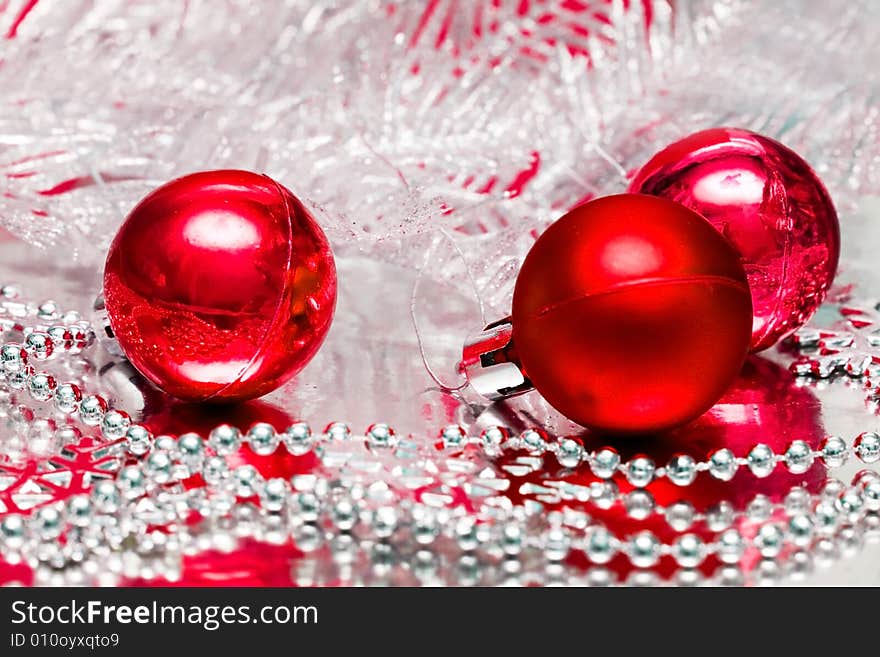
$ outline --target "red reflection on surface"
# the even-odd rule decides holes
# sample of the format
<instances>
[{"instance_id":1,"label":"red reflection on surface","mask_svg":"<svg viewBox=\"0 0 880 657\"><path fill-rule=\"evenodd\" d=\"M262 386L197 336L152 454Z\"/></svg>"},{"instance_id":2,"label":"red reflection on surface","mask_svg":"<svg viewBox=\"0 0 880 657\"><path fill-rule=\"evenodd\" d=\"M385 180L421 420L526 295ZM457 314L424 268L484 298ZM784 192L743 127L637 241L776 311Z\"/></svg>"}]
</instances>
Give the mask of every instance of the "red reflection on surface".
<instances>
[{"instance_id":1,"label":"red reflection on surface","mask_svg":"<svg viewBox=\"0 0 880 657\"><path fill-rule=\"evenodd\" d=\"M648 454L658 466L664 465L673 454L686 453L700 461L717 448L728 447L738 456L744 456L758 443L765 443L777 454L783 453L792 440L803 440L816 449L825 436L819 401L808 388L798 387L791 373L771 361L753 356L748 359L742 372L730 389L714 407L694 422L662 435L620 438L584 433L581 438L589 449L612 445L625 460L639 453ZM794 486L802 486L812 493L817 492L826 480L824 465L817 463L804 474L792 475L781 465L769 476L759 480L743 466L730 482L722 482L702 472L691 486L679 487L664 478L653 482L647 489L653 496L658 507L665 507L677 501L688 501L699 513L722 501L730 502L739 511L759 493L778 503ZM589 502L567 501L547 508L581 508L621 538L647 529L667 544L684 532L676 532L656 513L643 520L630 518L621 502L608 509L601 509ZM505 472L503 476L515 479L508 495L517 503L526 497L520 493L522 484L529 482L537 484L552 480L587 486L600 480L587 468L570 471L563 470L551 455L544 458L544 468L518 479ZM619 555L608 566L624 577L634 568L625 557ZM664 577L677 570L671 557L664 557L654 570ZM686 531L696 533L708 542L716 535L703 524L698 523ZM700 568L708 575L720 565L716 559L708 558ZM623 494L634 488L621 476L614 479ZM591 563L578 553L572 561L587 568ZM741 565L751 564L758 557L748 554ZM511 454L497 464L502 466L517 457ZM742 524L738 528L747 535L754 529Z\"/></svg>"},{"instance_id":2,"label":"red reflection on surface","mask_svg":"<svg viewBox=\"0 0 880 657\"><path fill-rule=\"evenodd\" d=\"M225 586L291 586L291 567L302 554L290 539L281 545L271 545L248 539L231 552L211 550L184 557L181 579L172 583L165 580L126 580L126 585ZM195 432L205 437L219 424L229 424L245 432L257 422L270 423L278 432L282 431L293 422L293 418L282 409L262 401L254 401L230 405L209 405L191 404L169 400L144 420L144 424L156 435L164 434L177 435L187 432ZM301 456L291 455L282 444L273 454L265 456L255 454L246 444L234 454L226 457L231 467L248 464L253 465L264 479L281 478L288 480L295 475L311 472L320 464L314 452ZM192 488L203 485L202 476L198 475L184 483Z\"/></svg>"}]
</instances>

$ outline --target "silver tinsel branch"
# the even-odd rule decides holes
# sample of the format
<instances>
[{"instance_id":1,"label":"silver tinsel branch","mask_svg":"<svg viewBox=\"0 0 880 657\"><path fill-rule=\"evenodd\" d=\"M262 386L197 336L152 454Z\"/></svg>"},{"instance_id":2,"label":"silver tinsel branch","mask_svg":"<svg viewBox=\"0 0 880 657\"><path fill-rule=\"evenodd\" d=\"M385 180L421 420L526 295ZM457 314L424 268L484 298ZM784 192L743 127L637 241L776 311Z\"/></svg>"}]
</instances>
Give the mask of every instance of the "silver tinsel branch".
<instances>
[{"instance_id":1,"label":"silver tinsel branch","mask_svg":"<svg viewBox=\"0 0 880 657\"><path fill-rule=\"evenodd\" d=\"M433 241L435 252L422 273L429 278L462 282L465 268L488 306L505 309L520 260L541 228L581 199L624 189L627 175L662 145L689 132L717 124L745 126L784 140L815 164L844 210L879 187L875 64L880 46L872 34L877 3L714 0L280 0L104 1L72 0L61 3L13 1L3 15L0 139L4 192L0 197L0 222L20 237L42 247L61 245L71 264L97 265L124 214L151 188L179 174L207 168L235 167L265 171L315 207L340 257L357 254L414 268L423 267L425 250Z\"/></svg>"}]
</instances>

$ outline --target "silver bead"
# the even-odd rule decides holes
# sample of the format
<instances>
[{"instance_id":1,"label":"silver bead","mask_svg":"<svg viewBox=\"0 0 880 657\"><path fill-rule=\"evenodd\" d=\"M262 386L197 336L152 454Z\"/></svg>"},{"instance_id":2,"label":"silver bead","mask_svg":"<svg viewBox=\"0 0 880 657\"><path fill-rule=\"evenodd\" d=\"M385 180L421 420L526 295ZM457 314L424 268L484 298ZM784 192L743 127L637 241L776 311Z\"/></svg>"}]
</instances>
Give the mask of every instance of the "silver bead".
<instances>
[{"instance_id":1,"label":"silver bead","mask_svg":"<svg viewBox=\"0 0 880 657\"><path fill-rule=\"evenodd\" d=\"M653 513L655 505L653 496L648 492L642 489L636 489L627 494L624 499L624 505L629 516L637 520L643 520L649 517Z\"/></svg>"},{"instance_id":2,"label":"silver bead","mask_svg":"<svg viewBox=\"0 0 880 657\"><path fill-rule=\"evenodd\" d=\"M259 491L259 497L262 508L270 512L276 512L282 510L285 506L288 495L289 487L288 483L282 478L273 478L266 481Z\"/></svg>"},{"instance_id":3,"label":"silver bead","mask_svg":"<svg viewBox=\"0 0 880 657\"><path fill-rule=\"evenodd\" d=\"M253 425L248 431L246 437L247 442L254 453L261 456L267 456L273 454L277 448L279 443L279 438L273 426L267 423L260 422Z\"/></svg>"},{"instance_id":4,"label":"silver bead","mask_svg":"<svg viewBox=\"0 0 880 657\"><path fill-rule=\"evenodd\" d=\"M534 454L542 454L547 448L547 444L545 438L539 431L533 429L529 429L522 432L519 438L522 448Z\"/></svg>"},{"instance_id":5,"label":"silver bead","mask_svg":"<svg viewBox=\"0 0 880 657\"><path fill-rule=\"evenodd\" d=\"M872 479L863 483L862 493L866 509L873 512L880 511L880 479Z\"/></svg>"},{"instance_id":6,"label":"silver bead","mask_svg":"<svg viewBox=\"0 0 880 657\"><path fill-rule=\"evenodd\" d=\"M814 533L814 527L813 522L810 516L806 514L793 515L789 520L788 525L788 531L791 541L795 546L802 547L808 547L812 540Z\"/></svg>"},{"instance_id":7,"label":"silver bead","mask_svg":"<svg viewBox=\"0 0 880 657\"><path fill-rule=\"evenodd\" d=\"M109 410L104 415L101 423L101 427L104 437L110 440L117 440L125 436L127 431L131 425L131 420L128 414L122 411L114 410Z\"/></svg>"},{"instance_id":8,"label":"silver bead","mask_svg":"<svg viewBox=\"0 0 880 657\"><path fill-rule=\"evenodd\" d=\"M860 492L856 489L849 489L841 494L836 501L837 508L844 514L850 522L857 522L864 506L864 502Z\"/></svg>"},{"instance_id":9,"label":"silver bead","mask_svg":"<svg viewBox=\"0 0 880 657\"><path fill-rule=\"evenodd\" d=\"M393 429L388 425L384 423L376 423L369 426L366 433L367 443L367 447L383 449L396 447L397 442L397 438Z\"/></svg>"},{"instance_id":10,"label":"silver bead","mask_svg":"<svg viewBox=\"0 0 880 657\"><path fill-rule=\"evenodd\" d=\"M716 479L723 481L730 481L735 476L739 466L735 455L729 448L722 448L714 451L709 458L709 473Z\"/></svg>"},{"instance_id":11,"label":"silver bead","mask_svg":"<svg viewBox=\"0 0 880 657\"><path fill-rule=\"evenodd\" d=\"M20 345L12 344L3 344L0 348L0 364L5 372L18 372L26 366L28 361L26 351Z\"/></svg>"},{"instance_id":12,"label":"silver bead","mask_svg":"<svg viewBox=\"0 0 880 657\"><path fill-rule=\"evenodd\" d=\"M21 369L16 371L6 373L6 381L8 386L14 390L23 390L27 385L29 379L34 373L33 368L29 366L26 366Z\"/></svg>"},{"instance_id":13,"label":"silver bead","mask_svg":"<svg viewBox=\"0 0 880 657\"><path fill-rule=\"evenodd\" d=\"M834 468L843 466L849 457L847 443L837 436L832 436L825 439L820 447L822 458L826 465Z\"/></svg>"},{"instance_id":14,"label":"silver bead","mask_svg":"<svg viewBox=\"0 0 880 657\"><path fill-rule=\"evenodd\" d=\"M463 447L467 444L467 434L465 430L462 426L455 424L445 426L441 431L440 438L445 449L455 449Z\"/></svg>"},{"instance_id":15,"label":"silver bead","mask_svg":"<svg viewBox=\"0 0 880 657\"><path fill-rule=\"evenodd\" d=\"M201 468L205 457L205 446L204 441L199 434L190 432L183 434L178 438L176 451L182 464L192 473Z\"/></svg>"},{"instance_id":16,"label":"silver bead","mask_svg":"<svg viewBox=\"0 0 880 657\"><path fill-rule=\"evenodd\" d=\"M773 558L779 555L784 545L784 531L775 523L768 523L760 526L753 541L755 546L763 557L768 558Z\"/></svg>"},{"instance_id":17,"label":"silver bead","mask_svg":"<svg viewBox=\"0 0 880 657\"><path fill-rule=\"evenodd\" d=\"M659 586L660 582L659 576L654 572L650 570L639 570L637 569L630 572L625 581L623 586L632 587L640 587L651 588Z\"/></svg>"},{"instance_id":18,"label":"silver bead","mask_svg":"<svg viewBox=\"0 0 880 657\"><path fill-rule=\"evenodd\" d=\"M609 562L617 554L617 540L606 528L599 526L594 526L588 528L585 534L584 541L584 552L591 562L601 565Z\"/></svg>"},{"instance_id":19,"label":"silver bead","mask_svg":"<svg viewBox=\"0 0 880 657\"><path fill-rule=\"evenodd\" d=\"M759 478L763 478L769 476L775 468L775 459L774 454L771 448L764 444L757 444L749 453L747 457L748 466L753 475Z\"/></svg>"},{"instance_id":20,"label":"silver bead","mask_svg":"<svg viewBox=\"0 0 880 657\"><path fill-rule=\"evenodd\" d=\"M27 532L27 525L23 516L16 513L6 513L0 520L0 545L3 545L13 550L19 549L24 543Z\"/></svg>"},{"instance_id":21,"label":"silver bead","mask_svg":"<svg viewBox=\"0 0 880 657\"><path fill-rule=\"evenodd\" d=\"M490 456L498 455L501 452L502 446L507 437L507 433L502 427L493 426L483 430L480 435L480 443L485 453Z\"/></svg>"},{"instance_id":22,"label":"silver bead","mask_svg":"<svg viewBox=\"0 0 880 657\"><path fill-rule=\"evenodd\" d=\"M720 561L726 564L734 564L739 562L745 550L745 542L740 533L735 529L727 529L718 535L717 542L716 553Z\"/></svg>"},{"instance_id":23,"label":"silver bead","mask_svg":"<svg viewBox=\"0 0 880 657\"><path fill-rule=\"evenodd\" d=\"M319 528L309 523L305 523L294 528L292 535L293 540L296 547L303 552L307 553L315 551L320 547L322 540L322 533Z\"/></svg>"},{"instance_id":24,"label":"silver bead","mask_svg":"<svg viewBox=\"0 0 880 657\"><path fill-rule=\"evenodd\" d=\"M287 428L281 436L282 441L286 447L289 453L295 456L301 456L307 454L312 448L314 444L314 436L308 423L304 422L296 422Z\"/></svg>"},{"instance_id":25,"label":"silver bead","mask_svg":"<svg viewBox=\"0 0 880 657\"><path fill-rule=\"evenodd\" d=\"M92 523L93 519L92 509L92 505L88 495L82 494L71 496L67 501L67 517L70 523L78 527L85 527Z\"/></svg>"},{"instance_id":26,"label":"silver bead","mask_svg":"<svg viewBox=\"0 0 880 657\"><path fill-rule=\"evenodd\" d=\"M733 522L735 515L735 509L728 501L722 501L708 509L706 513L706 524L711 531L719 532L730 527Z\"/></svg>"},{"instance_id":27,"label":"silver bead","mask_svg":"<svg viewBox=\"0 0 880 657\"><path fill-rule=\"evenodd\" d=\"M589 568L586 574L587 585L591 587L608 587L614 585L617 581L617 577L614 572L606 568L599 567Z\"/></svg>"},{"instance_id":28,"label":"silver bead","mask_svg":"<svg viewBox=\"0 0 880 657\"><path fill-rule=\"evenodd\" d=\"M30 395L34 400L44 402L50 400L53 396L56 389L56 382L55 378L48 374L44 373L36 373L29 377L27 383L27 388Z\"/></svg>"},{"instance_id":29,"label":"silver bead","mask_svg":"<svg viewBox=\"0 0 880 657\"><path fill-rule=\"evenodd\" d=\"M619 453L612 448L605 447L597 451L590 460L590 467L593 473L598 477L605 479L609 479L616 474L621 463L621 459Z\"/></svg>"},{"instance_id":30,"label":"silver bead","mask_svg":"<svg viewBox=\"0 0 880 657\"><path fill-rule=\"evenodd\" d=\"M861 530L851 526L842 527L837 537L843 557L851 557L859 552L863 545L863 534Z\"/></svg>"},{"instance_id":31,"label":"silver bead","mask_svg":"<svg viewBox=\"0 0 880 657\"><path fill-rule=\"evenodd\" d=\"M813 571L814 567L812 555L808 552L803 550L797 550L789 555L786 566L786 574L794 580L801 581Z\"/></svg>"},{"instance_id":32,"label":"silver bead","mask_svg":"<svg viewBox=\"0 0 880 657\"><path fill-rule=\"evenodd\" d=\"M77 385L70 383L64 383L57 387L54 398L55 405L58 410L66 414L70 414L77 410L82 399L82 393Z\"/></svg>"},{"instance_id":33,"label":"silver bead","mask_svg":"<svg viewBox=\"0 0 880 657\"><path fill-rule=\"evenodd\" d=\"M107 410L108 406L106 400L99 396L95 395L90 395L83 398L79 405L79 413L81 421L88 426L98 426L102 422L104 414Z\"/></svg>"},{"instance_id":34,"label":"silver bead","mask_svg":"<svg viewBox=\"0 0 880 657\"><path fill-rule=\"evenodd\" d=\"M59 325L53 325L47 329L47 334L53 343L53 348L56 347L65 350L70 348L73 337L71 333L67 327Z\"/></svg>"},{"instance_id":35,"label":"silver bead","mask_svg":"<svg viewBox=\"0 0 880 657\"><path fill-rule=\"evenodd\" d=\"M642 531L631 537L627 543L627 553L633 565L639 568L648 568L656 564L659 560L661 554L660 550L661 546L654 534L649 531Z\"/></svg>"},{"instance_id":36,"label":"silver bead","mask_svg":"<svg viewBox=\"0 0 880 657\"><path fill-rule=\"evenodd\" d=\"M0 296L6 299L15 299L19 297L21 293L20 289L15 285L8 284L0 286Z\"/></svg>"},{"instance_id":37,"label":"silver bead","mask_svg":"<svg viewBox=\"0 0 880 657\"><path fill-rule=\"evenodd\" d=\"M471 517L465 517L458 520L454 527L454 534L456 542L460 550L464 552L470 552L476 550L479 545L479 534L476 523Z\"/></svg>"},{"instance_id":38,"label":"silver bead","mask_svg":"<svg viewBox=\"0 0 880 657\"><path fill-rule=\"evenodd\" d=\"M340 530L344 532L348 532L357 524L358 516L357 510L352 502L346 499L336 501L331 510L331 518L335 526Z\"/></svg>"},{"instance_id":39,"label":"silver bead","mask_svg":"<svg viewBox=\"0 0 880 657\"><path fill-rule=\"evenodd\" d=\"M235 485L235 493L237 497L244 498L254 497L257 493L259 485L262 483L262 478L256 468L250 465L243 465L235 468L233 472L233 477Z\"/></svg>"},{"instance_id":40,"label":"silver bead","mask_svg":"<svg viewBox=\"0 0 880 657\"><path fill-rule=\"evenodd\" d=\"M703 561L706 555L706 547L703 541L697 535L688 533L678 537L673 544L671 552L673 557L678 564L685 568L694 568L700 565Z\"/></svg>"},{"instance_id":41,"label":"silver bead","mask_svg":"<svg viewBox=\"0 0 880 657\"><path fill-rule=\"evenodd\" d=\"M161 435L156 437L153 443L153 449L163 451L173 455L177 449L177 442L171 435Z\"/></svg>"},{"instance_id":42,"label":"silver bead","mask_svg":"<svg viewBox=\"0 0 880 657\"><path fill-rule=\"evenodd\" d=\"M734 565L727 565L721 567L716 574L716 580L719 586L730 587L743 587L745 580L742 570L738 567Z\"/></svg>"},{"instance_id":43,"label":"silver bead","mask_svg":"<svg viewBox=\"0 0 880 657\"><path fill-rule=\"evenodd\" d=\"M126 432L126 448L129 453L136 457L140 457L148 453L151 447L152 439L152 434L142 425L135 424L130 426Z\"/></svg>"},{"instance_id":44,"label":"silver bead","mask_svg":"<svg viewBox=\"0 0 880 657\"><path fill-rule=\"evenodd\" d=\"M559 441L556 457L560 465L566 468L574 468L579 465L583 454L583 449L581 445L576 439L566 438Z\"/></svg>"},{"instance_id":45,"label":"silver bead","mask_svg":"<svg viewBox=\"0 0 880 657\"><path fill-rule=\"evenodd\" d=\"M830 477L825 480L820 495L826 499L835 500L847 490L847 486L840 480L835 478Z\"/></svg>"},{"instance_id":46,"label":"silver bead","mask_svg":"<svg viewBox=\"0 0 880 657\"><path fill-rule=\"evenodd\" d=\"M809 492L803 488L799 487L794 487L786 495L783 502L785 510L788 515L794 515L801 512L809 510L811 499Z\"/></svg>"},{"instance_id":47,"label":"silver bead","mask_svg":"<svg viewBox=\"0 0 880 657\"><path fill-rule=\"evenodd\" d=\"M224 480L229 477L230 473L229 467L225 459L220 456L211 456L205 459L202 472L202 476L209 485L215 486L219 484Z\"/></svg>"},{"instance_id":48,"label":"silver bead","mask_svg":"<svg viewBox=\"0 0 880 657\"><path fill-rule=\"evenodd\" d=\"M826 499L819 502L814 509L813 515L816 531L827 536L835 532L840 523L840 513L835 502L829 499Z\"/></svg>"},{"instance_id":49,"label":"silver bead","mask_svg":"<svg viewBox=\"0 0 880 657\"><path fill-rule=\"evenodd\" d=\"M123 496L127 499L134 499L143 495L146 491L146 487L147 479L142 469L135 465L131 465L122 468L117 475L116 482Z\"/></svg>"},{"instance_id":50,"label":"silver bead","mask_svg":"<svg viewBox=\"0 0 880 657\"><path fill-rule=\"evenodd\" d=\"M639 455L635 457L628 462L626 466L626 478L629 483L636 487L645 487L650 484L654 477L655 471L655 467L654 463L649 457Z\"/></svg>"},{"instance_id":51,"label":"silver bead","mask_svg":"<svg viewBox=\"0 0 880 657\"><path fill-rule=\"evenodd\" d=\"M59 537L64 527L64 519L62 514L58 509L53 506L47 506L38 509L31 519L31 528L38 536L44 540L51 540Z\"/></svg>"},{"instance_id":52,"label":"silver bead","mask_svg":"<svg viewBox=\"0 0 880 657\"><path fill-rule=\"evenodd\" d=\"M543 546L544 554L548 561L553 562L560 562L568 556L571 546L571 538L566 530L561 527L551 527L545 534L543 538Z\"/></svg>"},{"instance_id":53,"label":"silver bead","mask_svg":"<svg viewBox=\"0 0 880 657\"><path fill-rule=\"evenodd\" d=\"M675 575L675 585L681 587L696 587L701 585L704 581L702 573L696 569L686 568L678 571Z\"/></svg>"},{"instance_id":54,"label":"silver bead","mask_svg":"<svg viewBox=\"0 0 880 657\"><path fill-rule=\"evenodd\" d=\"M767 558L765 557L758 562L754 570L756 583L761 586L771 586L777 583L781 578L783 573L779 563L773 558Z\"/></svg>"},{"instance_id":55,"label":"silver bead","mask_svg":"<svg viewBox=\"0 0 880 657\"><path fill-rule=\"evenodd\" d=\"M769 498L761 494L757 494L748 504L746 508L746 514L751 521L758 522L762 522L768 520L772 512L772 504Z\"/></svg>"},{"instance_id":56,"label":"silver bead","mask_svg":"<svg viewBox=\"0 0 880 657\"><path fill-rule=\"evenodd\" d=\"M333 422L325 428L324 434L329 441L343 441L351 439L351 431L348 425L342 422Z\"/></svg>"},{"instance_id":57,"label":"silver bead","mask_svg":"<svg viewBox=\"0 0 880 657\"><path fill-rule=\"evenodd\" d=\"M677 501L666 508L664 514L667 522L673 530L681 532L686 530L694 523L695 512L694 508L689 502L683 501Z\"/></svg>"},{"instance_id":58,"label":"silver bead","mask_svg":"<svg viewBox=\"0 0 880 657\"><path fill-rule=\"evenodd\" d=\"M39 319L49 321L57 319L59 315L58 305L54 301L48 300L38 306L36 315Z\"/></svg>"},{"instance_id":59,"label":"silver bead","mask_svg":"<svg viewBox=\"0 0 880 657\"><path fill-rule=\"evenodd\" d=\"M802 440L795 440L789 446L785 453L784 458L788 470L793 474L802 474L808 471L813 464L814 460L813 451L809 444Z\"/></svg>"},{"instance_id":60,"label":"silver bead","mask_svg":"<svg viewBox=\"0 0 880 657\"><path fill-rule=\"evenodd\" d=\"M524 539L523 532L520 526L516 523L511 522L504 525L500 528L499 545L505 555L512 556L516 556L522 552L524 545Z\"/></svg>"},{"instance_id":61,"label":"silver bead","mask_svg":"<svg viewBox=\"0 0 880 657\"><path fill-rule=\"evenodd\" d=\"M854 450L856 455L862 462L870 464L880 460L880 435L873 432L864 432L857 437L854 443Z\"/></svg>"},{"instance_id":62,"label":"silver bead","mask_svg":"<svg viewBox=\"0 0 880 657\"><path fill-rule=\"evenodd\" d=\"M102 480L95 484L90 492L90 497L96 508L100 513L111 515L116 514L119 509L122 502L122 496L119 489L111 480Z\"/></svg>"},{"instance_id":63,"label":"silver bead","mask_svg":"<svg viewBox=\"0 0 880 657\"><path fill-rule=\"evenodd\" d=\"M373 531L378 538L383 539L392 536L398 525L398 520L396 508L388 506L384 506L375 510L372 515L371 524Z\"/></svg>"},{"instance_id":64,"label":"silver bead","mask_svg":"<svg viewBox=\"0 0 880 657\"><path fill-rule=\"evenodd\" d=\"M666 477L673 483L678 486L687 486L693 483L697 475L696 462L691 456L684 454L680 454L672 457L666 468Z\"/></svg>"},{"instance_id":65,"label":"silver bead","mask_svg":"<svg viewBox=\"0 0 880 657\"><path fill-rule=\"evenodd\" d=\"M458 561L455 568L455 572L456 582L458 586L468 587L477 585L480 581L483 570L479 560L475 555L469 554L464 554Z\"/></svg>"},{"instance_id":66,"label":"silver bead","mask_svg":"<svg viewBox=\"0 0 880 657\"><path fill-rule=\"evenodd\" d=\"M172 481L172 471L173 463L170 454L163 450L153 450L144 461L144 470L153 482L161 485Z\"/></svg>"},{"instance_id":67,"label":"silver bead","mask_svg":"<svg viewBox=\"0 0 880 657\"><path fill-rule=\"evenodd\" d=\"M30 356L37 360L43 360L47 359L53 354L54 344L49 334L35 331L26 336L24 347Z\"/></svg>"},{"instance_id":68,"label":"silver bead","mask_svg":"<svg viewBox=\"0 0 880 657\"><path fill-rule=\"evenodd\" d=\"M241 443L241 434L239 429L227 424L223 424L214 428L209 435L208 443L217 455L226 455L234 453L239 450Z\"/></svg>"},{"instance_id":69,"label":"silver bead","mask_svg":"<svg viewBox=\"0 0 880 657\"><path fill-rule=\"evenodd\" d=\"M320 515L321 507L321 503L317 496L310 492L301 492L293 497L294 507L293 516L309 524L317 521Z\"/></svg>"},{"instance_id":70,"label":"silver bead","mask_svg":"<svg viewBox=\"0 0 880 657\"><path fill-rule=\"evenodd\" d=\"M617 501L619 493L618 486L612 481L598 481L590 484L590 494L592 502L599 508L606 510L611 508Z\"/></svg>"},{"instance_id":71,"label":"silver bead","mask_svg":"<svg viewBox=\"0 0 880 657\"><path fill-rule=\"evenodd\" d=\"M412 537L420 545L428 545L434 542L435 538L439 535L440 529L435 513L431 510L426 508L417 508L413 513Z\"/></svg>"}]
</instances>

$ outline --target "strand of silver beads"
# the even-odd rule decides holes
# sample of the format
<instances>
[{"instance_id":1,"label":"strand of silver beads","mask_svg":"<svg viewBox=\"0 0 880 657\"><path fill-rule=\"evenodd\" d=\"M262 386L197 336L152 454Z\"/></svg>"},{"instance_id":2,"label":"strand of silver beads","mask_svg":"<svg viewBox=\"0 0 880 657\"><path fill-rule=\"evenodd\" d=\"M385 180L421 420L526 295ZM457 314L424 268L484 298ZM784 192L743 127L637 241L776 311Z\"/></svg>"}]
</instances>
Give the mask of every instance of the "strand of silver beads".
<instances>
[{"instance_id":1,"label":"strand of silver beads","mask_svg":"<svg viewBox=\"0 0 880 657\"><path fill-rule=\"evenodd\" d=\"M64 353L77 353L94 342L94 331L74 313L61 314L52 302L32 306L11 300L12 292L0 288L0 314L16 317L2 325L4 330L22 333L23 341L0 344L3 383L13 390L25 389L35 401L53 403L58 410L100 430L105 439L127 453L132 461L117 471L113 480L96 483L90 495L39 508L31 514L6 514L0 524L0 550L7 561L24 560L48 577L73 565L75 573L87 561L96 574L101 563L125 553L130 561L113 571L120 575L174 578L183 554L219 544L227 548L246 535L277 542L292 537L299 548L307 552L347 542L365 550L394 543L418 554L444 540L459 560L508 561L538 555L543 571L558 571L571 551L582 552L592 564L604 564L619 554L641 570L669 556L687 573L713 555L732 567L750 547L771 562L789 551L798 554L806 547L819 548L835 536L846 544L857 543L864 532L876 533L880 481L867 475L850 487L832 480L818 497L796 488L781 506L757 499L738 515L729 505L700 515L679 503L657 510L644 487L664 476L678 486L689 486L701 471L726 482L743 466L760 478L783 466L793 473L805 472L818 459L830 467L840 467L851 457L870 464L880 459L880 436L867 431L849 443L834 436L815 449L797 439L779 456L766 445L756 445L743 457L721 448L700 462L688 455L675 455L665 467L640 454L624 462L613 448L586 450L576 438L549 440L537 429L513 436L500 427L487 428L475 437L456 424L441 431L442 446L453 453L475 445L490 459L506 451L524 451L534 456L552 455L563 468L587 467L604 481L591 488L590 501L599 506L623 502L632 518L660 512L673 529L683 531L700 520L719 536L707 542L695 533L685 533L666 545L648 530L619 538L585 512L568 509L546 516L535 507L483 508L475 515L403 499L371 498L359 486L335 475L264 480L252 466L229 467L226 458L246 443L256 454L269 455L282 446L297 456L314 451L320 458L333 443L361 443L368 452L395 452L400 441L388 424L374 424L357 440L346 424L335 422L317 435L302 421L279 433L269 424L259 423L243 434L227 424L216 427L205 439L194 433L155 437L121 410L111 409L103 396L86 394L75 383L58 384L49 373L37 371L32 365ZM198 472L207 481L204 490L184 491L178 483ZM610 478L620 475L638 489L620 498ZM193 510L207 520L198 531L189 531L184 521ZM166 539L147 528L165 523L175 528ZM763 522L749 538L736 525L746 522ZM138 547L131 554L120 549L127 539ZM260 504L237 502L252 499Z\"/></svg>"},{"instance_id":2,"label":"strand of silver beads","mask_svg":"<svg viewBox=\"0 0 880 657\"><path fill-rule=\"evenodd\" d=\"M523 450L535 456L553 455L561 466L568 468L588 467L595 476L607 480L621 473L629 483L638 488L644 488L657 479L665 478L679 487L690 486L701 472L706 472L719 481L730 481L742 467L746 467L757 478L769 477L777 467L784 467L793 474L801 474L809 470L818 459L830 468L842 467L851 458L856 458L866 464L880 462L880 434L873 432L861 432L850 444L836 436L827 437L815 450L805 440L793 440L782 454L776 454L767 444L755 444L747 454L738 456L729 448L718 448L701 461L688 454L675 454L665 466L658 467L653 459L645 455L637 455L624 462L616 449L610 446L588 451L577 438L562 438L549 441L540 430L530 429L513 438L504 428L493 427L483 430L479 436L470 437L456 424L442 430L441 437L447 447L456 447L472 444L480 446L490 455L498 455L504 451Z\"/></svg>"},{"instance_id":3,"label":"strand of silver beads","mask_svg":"<svg viewBox=\"0 0 880 657\"><path fill-rule=\"evenodd\" d=\"M0 525L4 557L14 560L8 549L28 545L27 537L65 539L57 550L22 550L19 559L36 554L53 560L55 569L77 542L70 540L70 529L97 528L110 531L109 545L118 544L120 527L127 520L134 526L156 525L158 520L179 523L193 510L215 521L227 516L237 500L254 498L261 504L240 506L250 514L251 528L236 527L236 537L252 534L264 540L268 534L293 537L299 549L307 552L356 536L366 546L405 534L413 546L428 547L442 537L450 539L461 555L478 554L495 560L516 557L527 551L540 552L546 565L559 564L572 550L582 551L593 564L605 564L619 553L638 568L650 568L667 555L684 569L694 569L712 554L725 564L736 564L750 547L769 560L778 557L786 550L817 546L837 536L847 543L858 543L862 524L873 532L878 526L878 477L864 476L851 488L832 481L815 499L802 490L792 492L781 509L785 519L762 524L749 539L737 528L724 529L715 540L706 542L694 533L679 535L672 544L664 544L646 530L621 539L584 513L570 510L551 515L546 522L531 529L527 516L545 517L521 507L488 510L476 516L401 500L372 500L355 486L311 476L264 480L252 466L229 467L223 455L232 453L244 442L264 455L282 444L301 452L311 433L301 422L279 436L270 425L258 424L244 435L226 424L212 431L207 443L194 433L175 438L159 436L141 463L124 466L113 481L100 482L89 497L73 497L66 506L43 507L28 518L8 514ZM197 472L204 476L207 486L203 491L172 491L167 488ZM351 440L351 434L334 424L323 440ZM384 435L381 445L389 448L387 428L372 427ZM156 538L146 533L138 539L150 547ZM174 539L180 544L191 545L185 532ZM145 499L153 499L160 504L144 505ZM129 513L120 513L126 502Z\"/></svg>"}]
</instances>

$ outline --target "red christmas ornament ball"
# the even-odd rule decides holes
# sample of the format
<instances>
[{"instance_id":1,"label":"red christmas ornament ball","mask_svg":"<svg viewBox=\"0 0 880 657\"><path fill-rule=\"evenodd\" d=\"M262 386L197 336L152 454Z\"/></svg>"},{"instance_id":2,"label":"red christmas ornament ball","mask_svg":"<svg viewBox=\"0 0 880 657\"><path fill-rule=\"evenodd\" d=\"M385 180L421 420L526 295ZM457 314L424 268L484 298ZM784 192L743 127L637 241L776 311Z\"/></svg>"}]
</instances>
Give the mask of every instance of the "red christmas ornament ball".
<instances>
[{"instance_id":1,"label":"red christmas ornament ball","mask_svg":"<svg viewBox=\"0 0 880 657\"><path fill-rule=\"evenodd\" d=\"M144 198L127 217L110 247L104 273L104 297L110 325L125 355L143 375L166 393L188 401L233 401L258 397L275 389L299 371L313 357L329 329L334 311L337 285L334 260L326 238L313 217L292 193L267 176L244 171L224 170L192 174L167 183Z\"/></svg>"},{"instance_id":2,"label":"red christmas ornament ball","mask_svg":"<svg viewBox=\"0 0 880 657\"><path fill-rule=\"evenodd\" d=\"M527 256L516 282L512 309L513 343L526 376L552 406L579 424L599 430L626 433L655 432L683 424L701 415L719 399L741 368L749 348L752 312L748 284L737 252L709 223L685 206L660 198L631 193L597 199L576 208L551 225L538 239Z\"/></svg>"},{"instance_id":3,"label":"red christmas ornament ball","mask_svg":"<svg viewBox=\"0 0 880 657\"><path fill-rule=\"evenodd\" d=\"M803 325L823 301L836 273L840 249L838 218L829 194L816 174L802 158L779 142L743 129L719 128L695 133L662 150L643 166L631 184L630 191L666 197L693 209L708 220L731 241L741 254L750 285L754 310L752 350L760 352Z\"/></svg>"}]
</instances>

